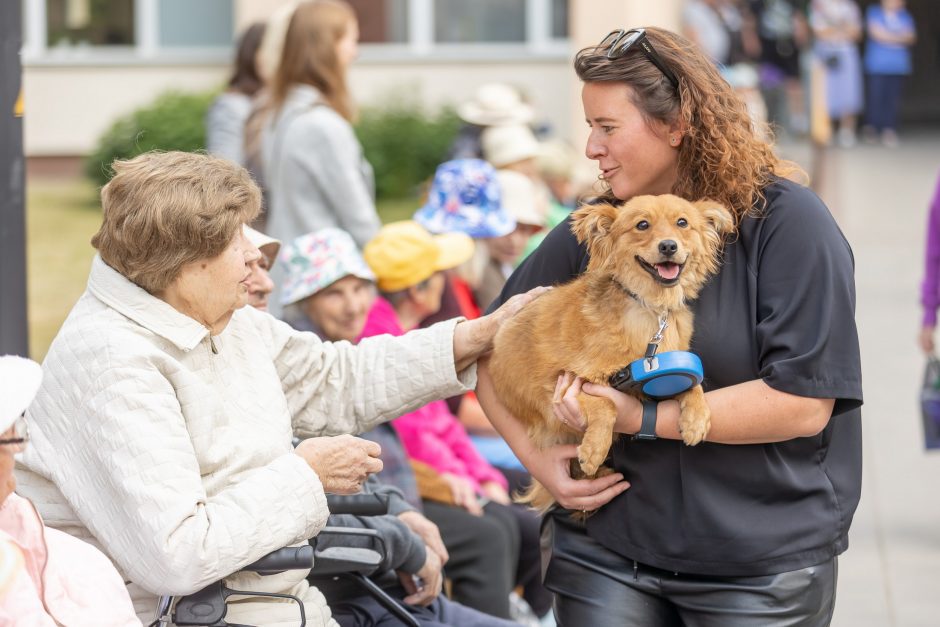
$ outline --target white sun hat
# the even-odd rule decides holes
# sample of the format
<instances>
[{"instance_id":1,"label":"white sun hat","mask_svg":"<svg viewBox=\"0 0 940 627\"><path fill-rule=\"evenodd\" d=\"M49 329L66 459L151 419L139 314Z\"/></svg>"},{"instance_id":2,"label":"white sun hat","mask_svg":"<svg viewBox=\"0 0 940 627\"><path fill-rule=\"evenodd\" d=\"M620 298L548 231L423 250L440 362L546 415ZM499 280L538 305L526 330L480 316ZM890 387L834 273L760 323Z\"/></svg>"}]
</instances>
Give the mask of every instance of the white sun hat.
<instances>
[{"instance_id":1,"label":"white sun hat","mask_svg":"<svg viewBox=\"0 0 940 627\"><path fill-rule=\"evenodd\" d=\"M464 121L481 126L488 126L512 124L525 124L533 120L534 114L532 107L524 102L518 90L509 85L501 83L490 83L479 87L472 100L460 104L457 108L458 116Z\"/></svg>"},{"instance_id":2,"label":"white sun hat","mask_svg":"<svg viewBox=\"0 0 940 627\"><path fill-rule=\"evenodd\" d=\"M0 433L6 432L29 406L40 386L42 378L42 370L39 364L29 359L11 355L0 356Z\"/></svg>"}]
</instances>

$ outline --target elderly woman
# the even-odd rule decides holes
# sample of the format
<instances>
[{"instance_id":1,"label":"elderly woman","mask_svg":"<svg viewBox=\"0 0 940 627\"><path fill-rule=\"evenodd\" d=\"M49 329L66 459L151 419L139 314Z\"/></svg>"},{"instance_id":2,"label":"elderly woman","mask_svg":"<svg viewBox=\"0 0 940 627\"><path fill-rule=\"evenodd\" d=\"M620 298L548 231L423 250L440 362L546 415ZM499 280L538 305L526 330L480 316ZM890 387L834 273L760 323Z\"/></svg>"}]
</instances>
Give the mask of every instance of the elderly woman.
<instances>
[{"instance_id":1,"label":"elderly woman","mask_svg":"<svg viewBox=\"0 0 940 627\"><path fill-rule=\"evenodd\" d=\"M490 347L494 331L513 308L473 321L453 320L401 338L381 337L356 346L324 343L312 333L299 332L246 304L251 263L261 254L245 237L242 225L257 217L261 195L245 169L206 154L148 153L114 165L115 176L102 190L103 224L91 243L98 249L86 290L57 336L44 363L45 380L30 411L34 445L25 455L21 484L52 523L99 544L123 572L140 617L152 618L157 594L187 595L244 567L274 549L301 542L317 534L328 517L325 493L355 493L367 476L381 469L378 444L341 434L358 433L435 399L465 390L475 382L474 360ZM292 593L305 601L307 625L335 625L321 594L305 582L303 570L262 577L241 572L229 580L233 589ZM297 607L250 596L229 604L227 621L264 625L296 624ZM294 434L305 439L294 449L290 443Z\"/></svg>"},{"instance_id":2,"label":"elderly woman","mask_svg":"<svg viewBox=\"0 0 940 627\"><path fill-rule=\"evenodd\" d=\"M140 626L121 578L107 558L93 547L57 530L46 528L31 502L14 493L16 481L13 475L14 455L24 450L30 440L24 414L40 385L42 374L39 364L24 358L8 355L0 357L0 625L26 625L38 627L65 625L72 627L108 626L113 627Z\"/></svg>"}]
</instances>

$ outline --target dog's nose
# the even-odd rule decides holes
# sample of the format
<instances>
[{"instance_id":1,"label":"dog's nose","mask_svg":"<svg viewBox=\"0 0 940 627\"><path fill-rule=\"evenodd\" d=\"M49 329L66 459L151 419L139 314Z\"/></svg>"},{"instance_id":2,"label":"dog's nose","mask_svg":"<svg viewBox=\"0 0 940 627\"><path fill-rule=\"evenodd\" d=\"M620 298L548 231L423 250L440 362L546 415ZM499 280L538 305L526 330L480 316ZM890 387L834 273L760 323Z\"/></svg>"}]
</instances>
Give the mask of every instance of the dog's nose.
<instances>
[{"instance_id":1,"label":"dog's nose","mask_svg":"<svg viewBox=\"0 0 940 627\"><path fill-rule=\"evenodd\" d=\"M660 253L665 256L669 257L673 255L677 252L678 248L677 243L673 240L664 240L659 243L658 248Z\"/></svg>"}]
</instances>

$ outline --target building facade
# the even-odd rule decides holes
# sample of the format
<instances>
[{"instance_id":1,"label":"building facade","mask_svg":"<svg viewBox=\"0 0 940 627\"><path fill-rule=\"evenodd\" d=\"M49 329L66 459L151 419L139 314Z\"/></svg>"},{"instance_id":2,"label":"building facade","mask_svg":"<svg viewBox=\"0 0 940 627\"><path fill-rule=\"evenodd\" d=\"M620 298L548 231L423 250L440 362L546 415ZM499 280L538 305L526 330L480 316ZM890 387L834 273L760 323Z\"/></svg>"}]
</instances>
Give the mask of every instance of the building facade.
<instances>
[{"instance_id":1,"label":"building facade","mask_svg":"<svg viewBox=\"0 0 940 627\"><path fill-rule=\"evenodd\" d=\"M539 112L541 120L556 135L579 143L583 135L577 80L570 66L573 53L621 25L651 24L677 28L682 0L472 0L349 0L359 15L362 38L361 54L351 71L351 89L360 106L378 106L392 98L403 98L431 108L468 99L481 83L500 81L518 86ZM289 0L19 0L23 2L25 129L25 152L30 157L76 156L86 154L115 118L149 102L164 90L200 91L222 87L228 73L233 40L244 27L267 16Z\"/></svg>"}]
</instances>

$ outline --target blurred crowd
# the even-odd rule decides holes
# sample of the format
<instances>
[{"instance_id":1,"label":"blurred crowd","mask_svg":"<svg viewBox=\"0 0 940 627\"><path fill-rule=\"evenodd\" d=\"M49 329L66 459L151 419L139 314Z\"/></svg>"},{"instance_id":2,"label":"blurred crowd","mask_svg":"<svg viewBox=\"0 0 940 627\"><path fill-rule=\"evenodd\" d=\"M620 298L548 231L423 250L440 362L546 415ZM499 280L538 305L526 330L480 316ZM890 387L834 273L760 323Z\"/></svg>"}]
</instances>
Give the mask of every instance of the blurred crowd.
<instances>
[{"instance_id":1,"label":"blurred crowd","mask_svg":"<svg viewBox=\"0 0 940 627\"><path fill-rule=\"evenodd\" d=\"M683 15L683 32L723 68L723 75L744 97L756 122L770 121L778 132L800 135L808 134L815 123L828 129L813 136L828 142L829 119L835 124L837 145L848 149L856 144L858 126L865 141L897 147L898 111L906 77L912 72L910 50L916 40L915 23L903 0L883 0L868 7L864 16L856 0L688 0ZM822 121L813 119L810 88L813 71L825 76L819 96Z\"/></svg>"}]
</instances>

